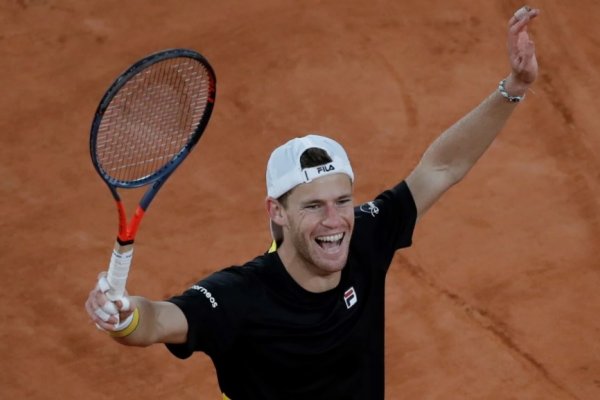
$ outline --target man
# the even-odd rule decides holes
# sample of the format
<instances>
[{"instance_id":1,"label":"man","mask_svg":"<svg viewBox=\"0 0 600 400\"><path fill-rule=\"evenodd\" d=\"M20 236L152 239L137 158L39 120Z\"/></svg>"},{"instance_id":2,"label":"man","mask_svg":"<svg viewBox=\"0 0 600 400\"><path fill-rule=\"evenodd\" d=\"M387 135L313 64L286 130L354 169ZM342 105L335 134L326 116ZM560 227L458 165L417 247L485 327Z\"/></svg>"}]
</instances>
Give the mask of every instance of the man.
<instances>
[{"instance_id":1,"label":"man","mask_svg":"<svg viewBox=\"0 0 600 400\"><path fill-rule=\"evenodd\" d=\"M204 279L182 294L165 301L153 301L140 297L126 297L113 303L104 296L109 285L103 275L88 297L86 308L92 320L117 341L126 345L145 346L164 342L176 357L185 358L199 350L213 358L224 399L384 399L384 296L385 276L396 250L411 245L415 222L452 186L461 180L490 145L538 75L534 46L527 32L528 23L538 15L538 10L523 7L509 20L508 45L511 73L488 98L445 132L428 148L418 165L405 180L368 203L355 207L352 196L354 173L344 150L337 142L321 136L311 135L291 140L273 152L267 166L267 193L266 206L271 222L274 244L269 252L241 266L227 268Z\"/></svg>"}]
</instances>

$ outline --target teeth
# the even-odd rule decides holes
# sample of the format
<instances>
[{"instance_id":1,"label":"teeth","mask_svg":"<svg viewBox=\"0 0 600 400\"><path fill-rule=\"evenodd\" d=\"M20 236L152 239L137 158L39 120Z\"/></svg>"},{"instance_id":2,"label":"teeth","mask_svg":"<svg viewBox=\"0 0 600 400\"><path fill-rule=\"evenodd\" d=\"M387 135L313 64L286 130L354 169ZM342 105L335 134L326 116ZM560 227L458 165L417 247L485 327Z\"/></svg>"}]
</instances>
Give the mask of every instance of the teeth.
<instances>
[{"instance_id":1,"label":"teeth","mask_svg":"<svg viewBox=\"0 0 600 400\"><path fill-rule=\"evenodd\" d=\"M339 233L339 234L334 235L317 237L316 239L320 241L329 242L335 242L341 240L343 237L343 233Z\"/></svg>"}]
</instances>

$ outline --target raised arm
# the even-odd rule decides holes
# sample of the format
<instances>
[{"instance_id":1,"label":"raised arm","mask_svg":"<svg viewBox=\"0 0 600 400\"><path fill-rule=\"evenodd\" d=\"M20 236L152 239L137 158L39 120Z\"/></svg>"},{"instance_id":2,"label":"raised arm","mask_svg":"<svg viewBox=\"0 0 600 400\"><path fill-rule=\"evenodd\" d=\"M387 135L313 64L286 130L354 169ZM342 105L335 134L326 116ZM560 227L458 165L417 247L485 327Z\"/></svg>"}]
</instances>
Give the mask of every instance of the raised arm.
<instances>
[{"instance_id":1,"label":"raised arm","mask_svg":"<svg viewBox=\"0 0 600 400\"><path fill-rule=\"evenodd\" d=\"M107 283L101 274L97 286L91 291L85 304L88 314L94 323L110 337L122 344L132 346L148 346L155 343L182 343L186 341L188 327L186 318L180 308L172 303L164 301L152 301L142 297L134 296L125 296L127 305L120 300L113 303L108 300L105 295ZM118 321L123 321L120 326L116 326ZM114 315L118 311L119 319Z\"/></svg>"},{"instance_id":2,"label":"raised arm","mask_svg":"<svg viewBox=\"0 0 600 400\"><path fill-rule=\"evenodd\" d=\"M517 98L523 96L537 77L538 69L534 45L527 30L529 23L539 14L539 10L524 7L516 12L508 23L508 52L511 68L510 74L503 82L503 88L496 90L474 109L444 132L427 149L419 163L406 180L417 206L418 216L422 216L448 189L462 179L487 149L499 133L518 104Z\"/></svg>"}]
</instances>

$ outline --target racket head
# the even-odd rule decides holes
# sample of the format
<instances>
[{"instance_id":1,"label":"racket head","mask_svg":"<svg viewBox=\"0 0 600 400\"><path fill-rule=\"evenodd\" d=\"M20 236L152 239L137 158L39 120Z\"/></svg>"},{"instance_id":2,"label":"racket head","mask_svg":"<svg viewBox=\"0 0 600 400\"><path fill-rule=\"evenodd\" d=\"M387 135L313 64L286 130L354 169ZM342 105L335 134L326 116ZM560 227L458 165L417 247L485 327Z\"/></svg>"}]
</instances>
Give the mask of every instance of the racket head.
<instances>
[{"instance_id":1,"label":"racket head","mask_svg":"<svg viewBox=\"0 0 600 400\"><path fill-rule=\"evenodd\" d=\"M153 53L136 62L120 75L110 86L100 101L92 123L90 138L90 151L94 167L113 192L115 188L133 188L143 186L169 176L185 158L200 139L212 114L216 93L216 79L214 71L207 59L193 50L177 48Z\"/></svg>"}]
</instances>

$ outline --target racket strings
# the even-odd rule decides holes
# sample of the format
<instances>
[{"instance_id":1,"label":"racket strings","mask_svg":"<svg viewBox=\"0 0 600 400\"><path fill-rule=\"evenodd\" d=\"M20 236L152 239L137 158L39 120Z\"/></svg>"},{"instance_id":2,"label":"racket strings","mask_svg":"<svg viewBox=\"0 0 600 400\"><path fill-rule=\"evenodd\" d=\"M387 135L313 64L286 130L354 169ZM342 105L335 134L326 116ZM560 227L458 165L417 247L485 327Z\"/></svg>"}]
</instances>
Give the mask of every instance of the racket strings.
<instances>
[{"instance_id":1,"label":"racket strings","mask_svg":"<svg viewBox=\"0 0 600 400\"><path fill-rule=\"evenodd\" d=\"M192 59L179 58L166 60L154 64L132 78L120 89L107 108L98 131L97 152L99 165L112 179L124 182L133 182L154 174L169 164L190 142L204 113L208 101L210 80L204 66Z\"/></svg>"}]
</instances>

